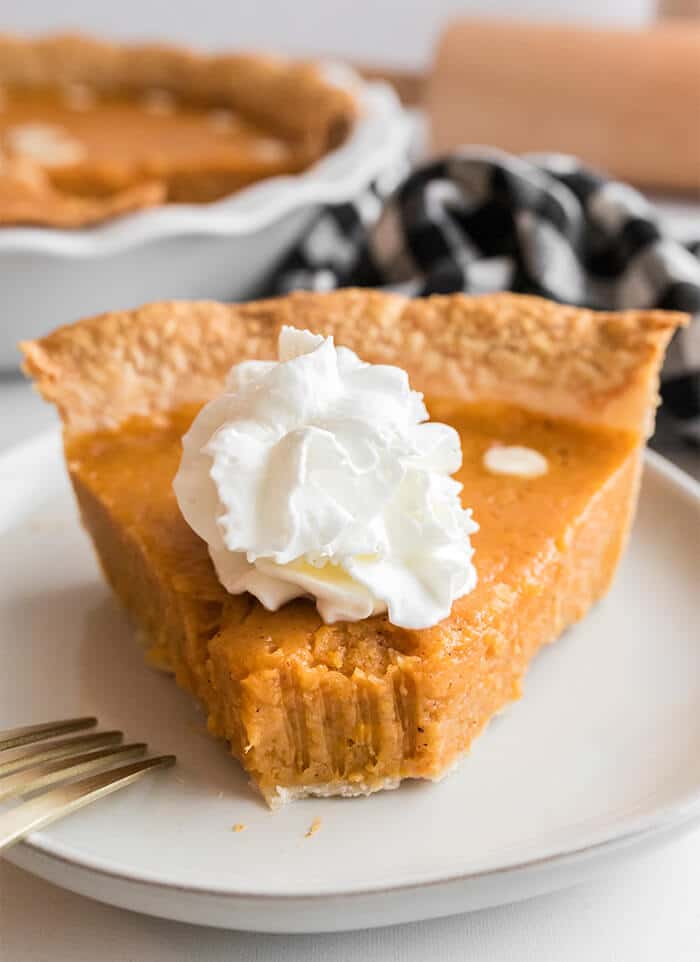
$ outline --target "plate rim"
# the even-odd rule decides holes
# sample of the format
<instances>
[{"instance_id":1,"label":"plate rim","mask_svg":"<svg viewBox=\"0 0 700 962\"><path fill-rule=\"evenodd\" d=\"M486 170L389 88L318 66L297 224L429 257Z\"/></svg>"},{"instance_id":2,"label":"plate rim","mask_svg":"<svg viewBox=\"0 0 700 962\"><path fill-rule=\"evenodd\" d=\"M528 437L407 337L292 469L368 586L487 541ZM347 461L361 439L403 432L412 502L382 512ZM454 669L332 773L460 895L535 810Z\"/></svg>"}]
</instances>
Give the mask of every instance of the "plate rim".
<instances>
[{"instance_id":1,"label":"plate rim","mask_svg":"<svg viewBox=\"0 0 700 962\"><path fill-rule=\"evenodd\" d=\"M652 811L624 821L624 830L616 830L614 822L601 832L601 838L581 844L558 846L537 856L469 870L429 875L391 882L359 883L344 887L299 889L295 892L233 887L224 883L220 885L184 884L144 871L131 872L113 866L98 856L85 855L80 857L42 832L34 833L16 847L25 855L18 863L37 855L55 862L114 881L197 897L224 898L232 902L261 902L269 906L275 903L309 902L314 903L329 899L361 899L369 896L397 894L442 886L467 885L501 876L520 875L546 868L564 867L588 857L595 859L675 831L684 834L700 822L700 780L697 785L675 800ZM700 483L659 453L647 448L644 453L643 479L647 473L671 486L677 495L700 508ZM35 457L44 454L54 455L59 450L60 428L52 427L0 452L0 470L17 458ZM7 479L0 474L0 484L13 482L11 471ZM11 850L4 856L13 861Z\"/></svg>"},{"instance_id":2,"label":"plate rim","mask_svg":"<svg viewBox=\"0 0 700 962\"><path fill-rule=\"evenodd\" d=\"M653 840L675 831L685 834L700 824L700 784L695 791L688 793L688 804L678 803L668 806L656 813L640 818L640 824L629 830L598 841L525 860L467 872L455 872L437 877L347 888L301 889L295 893L253 889L245 890L178 883L143 873L130 874L98 865L98 858L78 860L60 852L57 845L54 850L43 846L40 838L27 838L17 846L56 862L112 880L196 897L224 898L233 902L292 903L342 899L347 900L412 892L444 886L466 885L485 879L492 880L500 876L521 875L546 868L562 868L586 858L597 859L618 850Z\"/></svg>"}]
</instances>

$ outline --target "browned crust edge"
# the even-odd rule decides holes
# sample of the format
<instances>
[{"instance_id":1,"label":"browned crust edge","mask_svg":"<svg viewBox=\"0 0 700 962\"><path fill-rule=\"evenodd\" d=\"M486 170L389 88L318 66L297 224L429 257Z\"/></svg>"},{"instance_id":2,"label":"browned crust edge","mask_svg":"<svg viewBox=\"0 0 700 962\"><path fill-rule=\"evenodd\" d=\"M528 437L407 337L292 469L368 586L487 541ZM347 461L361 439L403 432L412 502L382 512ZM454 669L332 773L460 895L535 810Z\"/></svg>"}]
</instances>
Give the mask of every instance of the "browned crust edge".
<instances>
[{"instance_id":1,"label":"browned crust edge","mask_svg":"<svg viewBox=\"0 0 700 962\"><path fill-rule=\"evenodd\" d=\"M5 161L0 157L0 226L19 224L67 228L80 227L158 205L166 200L166 185L159 181L148 181L134 185L104 197L84 197L63 193L54 187L50 179L42 169L33 163L17 159Z\"/></svg>"},{"instance_id":2,"label":"browned crust edge","mask_svg":"<svg viewBox=\"0 0 700 962\"><path fill-rule=\"evenodd\" d=\"M655 310L604 313L557 304L540 298L506 293L471 297L459 294L416 299L364 289L346 289L328 293L296 293L283 298L232 305L210 302L158 302L130 311L112 312L61 327L43 339L22 343L26 370L43 396L57 406L68 434L116 425L133 414L150 415L184 403L205 401L220 390L229 367L242 359L275 357L278 331L284 323L335 337L336 342L356 350L367 362L398 364L407 370L414 387L430 395L476 400L504 400L547 413L649 434L652 429L660 363L673 330L687 322L686 315Z\"/></svg>"},{"instance_id":3,"label":"browned crust edge","mask_svg":"<svg viewBox=\"0 0 700 962\"><path fill-rule=\"evenodd\" d=\"M356 114L355 101L349 93L327 81L315 65L258 54L231 54L209 55L174 46L150 44L116 44L77 34L66 34L32 38L1 34L0 39L0 84L28 87L56 87L73 84L87 84L103 93L139 91L150 88L165 89L192 102L232 108L306 147L311 153L322 152L340 143L347 134Z\"/></svg>"}]
</instances>

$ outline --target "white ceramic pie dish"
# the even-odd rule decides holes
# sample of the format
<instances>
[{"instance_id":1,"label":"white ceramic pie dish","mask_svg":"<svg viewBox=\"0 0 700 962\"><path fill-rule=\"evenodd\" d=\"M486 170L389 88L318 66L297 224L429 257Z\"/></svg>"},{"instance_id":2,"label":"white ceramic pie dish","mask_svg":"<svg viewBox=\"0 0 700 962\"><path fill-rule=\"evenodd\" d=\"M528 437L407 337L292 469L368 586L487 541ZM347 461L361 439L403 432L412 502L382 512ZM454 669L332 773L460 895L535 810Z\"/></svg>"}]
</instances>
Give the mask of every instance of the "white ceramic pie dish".
<instances>
[{"instance_id":1,"label":"white ceramic pie dish","mask_svg":"<svg viewBox=\"0 0 700 962\"><path fill-rule=\"evenodd\" d=\"M347 67L333 64L323 68L333 81L354 91L361 113L347 141L300 175L270 178L209 205L173 204L129 215L95 227L67 230L27 227L0 227L0 282L2 318L0 325L0 369L17 368L20 360L16 345L19 340L41 336L59 324L103 311L132 307L147 301L174 298L248 299L256 294L262 283L322 205L355 199L378 176L398 168L407 151L411 125L392 89L382 84L365 84Z\"/></svg>"}]
</instances>

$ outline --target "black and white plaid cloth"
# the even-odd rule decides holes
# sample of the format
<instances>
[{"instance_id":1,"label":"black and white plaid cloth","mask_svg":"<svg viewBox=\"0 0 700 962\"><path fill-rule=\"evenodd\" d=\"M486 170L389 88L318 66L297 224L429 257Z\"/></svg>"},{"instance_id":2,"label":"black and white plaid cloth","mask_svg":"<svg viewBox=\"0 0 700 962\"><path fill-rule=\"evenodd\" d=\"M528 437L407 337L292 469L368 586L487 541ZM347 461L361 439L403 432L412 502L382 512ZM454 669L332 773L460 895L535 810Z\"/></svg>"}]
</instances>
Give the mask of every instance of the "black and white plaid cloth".
<instances>
[{"instance_id":1,"label":"black and white plaid cloth","mask_svg":"<svg viewBox=\"0 0 700 962\"><path fill-rule=\"evenodd\" d=\"M661 308L685 311L695 316L692 325L675 336L668 353L662 383L664 407L684 436L700 442L700 242L686 246L665 234L653 206L637 190L587 169L572 157L548 154L521 158L484 148L464 150L420 168L398 183L389 174L354 202L324 209L275 275L270 293L286 293L294 289L326 290L344 286L388 287L412 295L454 292L480 293L506 289L597 309Z\"/></svg>"}]
</instances>

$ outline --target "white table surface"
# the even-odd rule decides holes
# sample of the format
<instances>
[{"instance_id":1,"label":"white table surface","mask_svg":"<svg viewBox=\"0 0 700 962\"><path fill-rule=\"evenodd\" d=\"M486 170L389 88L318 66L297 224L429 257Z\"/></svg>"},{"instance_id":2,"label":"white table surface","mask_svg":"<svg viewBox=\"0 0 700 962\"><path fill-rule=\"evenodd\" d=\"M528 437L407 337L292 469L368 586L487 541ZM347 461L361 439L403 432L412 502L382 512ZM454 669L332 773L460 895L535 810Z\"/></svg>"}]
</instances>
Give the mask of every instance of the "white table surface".
<instances>
[{"instance_id":1,"label":"white table surface","mask_svg":"<svg viewBox=\"0 0 700 962\"><path fill-rule=\"evenodd\" d=\"M353 962L501 962L512 959L518 962L698 962L700 955L700 829L693 834L654 855L637 860L611 876L557 894L470 915L364 932L317 936L263 936L219 931L153 919L99 904L50 885L0 860L0 962L216 962L239 960L254 962ZM17 377L0 376L0 450L55 423L54 413ZM678 461L700 477L700 454L679 448Z\"/></svg>"}]
</instances>

